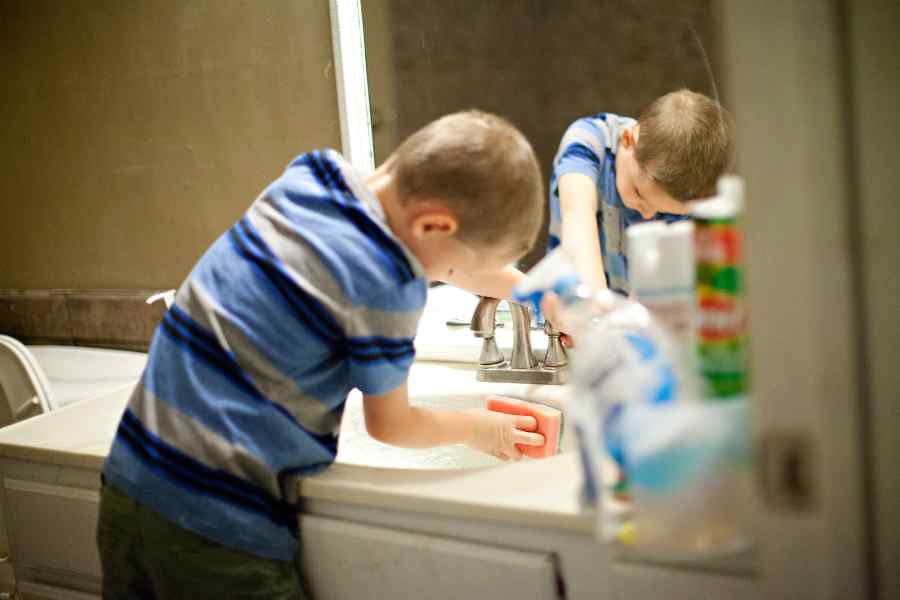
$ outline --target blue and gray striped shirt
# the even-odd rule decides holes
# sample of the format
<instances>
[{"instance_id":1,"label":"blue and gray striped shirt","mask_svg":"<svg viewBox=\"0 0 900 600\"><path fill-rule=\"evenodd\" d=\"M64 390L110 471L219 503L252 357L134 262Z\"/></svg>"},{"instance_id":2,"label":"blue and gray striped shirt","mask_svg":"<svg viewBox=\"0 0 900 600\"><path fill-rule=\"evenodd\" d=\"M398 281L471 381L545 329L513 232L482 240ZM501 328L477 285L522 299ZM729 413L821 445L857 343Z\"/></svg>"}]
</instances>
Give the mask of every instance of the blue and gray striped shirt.
<instances>
[{"instance_id":1,"label":"blue and gray striped shirt","mask_svg":"<svg viewBox=\"0 0 900 600\"><path fill-rule=\"evenodd\" d=\"M242 218L205 252L177 293L175 301L154 336L146 369L122 418L103 472L107 481L176 524L214 542L263 557L292 561L297 545L298 479L325 469L334 461L345 398L354 386L367 394L384 393L404 383L414 358L413 338L426 298L427 284L421 264L388 228L382 208L359 174L336 152L326 151L300 155L257 199Z\"/></svg>"},{"instance_id":2,"label":"blue and gray striped shirt","mask_svg":"<svg viewBox=\"0 0 900 600\"><path fill-rule=\"evenodd\" d=\"M616 153L623 132L637 123L634 119L609 113L601 113L594 116L582 118L574 122L565 132L554 160L549 192L550 212L549 249L553 249L561 243L561 218L558 181L564 174L576 172L586 175L596 183L598 199L597 221L606 280L611 289L627 294L630 290L625 242L625 231L628 226L646 221L639 212L625 206L616 188ZM685 220L686 216L669 214L657 214L651 220L670 222Z\"/></svg>"}]
</instances>

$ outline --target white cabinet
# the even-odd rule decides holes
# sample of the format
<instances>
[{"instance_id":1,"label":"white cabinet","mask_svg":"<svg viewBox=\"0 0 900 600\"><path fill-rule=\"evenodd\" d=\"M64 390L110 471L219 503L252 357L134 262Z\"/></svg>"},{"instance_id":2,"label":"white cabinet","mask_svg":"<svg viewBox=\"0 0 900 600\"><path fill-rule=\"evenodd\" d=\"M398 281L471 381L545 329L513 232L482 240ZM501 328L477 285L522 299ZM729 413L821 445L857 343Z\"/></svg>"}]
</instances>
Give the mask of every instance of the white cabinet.
<instances>
[{"instance_id":1,"label":"white cabinet","mask_svg":"<svg viewBox=\"0 0 900 600\"><path fill-rule=\"evenodd\" d=\"M333 500L306 501L300 520L301 547L298 561L316 600L344 600L358 598L427 598L435 600L514 598L518 600L626 600L730 598L741 600L754 599L756 583L748 574L727 576L684 569L623 564L609 555L607 547L584 533L483 521L471 518L372 508ZM14 461L0 461L4 477L0 487L20 598L32 600L86 600L100 597L101 571L95 536L99 502L99 474L94 469L75 469Z\"/></svg>"},{"instance_id":2,"label":"white cabinet","mask_svg":"<svg viewBox=\"0 0 900 600\"><path fill-rule=\"evenodd\" d=\"M18 594L17 598L21 600L101 600L101 596L52 586L23 582L18 585Z\"/></svg>"},{"instance_id":3,"label":"white cabinet","mask_svg":"<svg viewBox=\"0 0 900 600\"><path fill-rule=\"evenodd\" d=\"M556 566L551 554L491 546L314 516L302 516L300 529L302 542L301 563L303 572L317 600L344 600L352 598L428 598L432 600L454 600L462 597L468 600L492 600L498 597L515 598L519 600L554 600L558 599Z\"/></svg>"},{"instance_id":4,"label":"white cabinet","mask_svg":"<svg viewBox=\"0 0 900 600\"><path fill-rule=\"evenodd\" d=\"M35 582L92 592L100 590L101 568L96 542L96 531L99 503L98 491L4 477L3 484L5 515L11 551L19 587L28 582Z\"/></svg>"},{"instance_id":5,"label":"white cabinet","mask_svg":"<svg viewBox=\"0 0 900 600\"><path fill-rule=\"evenodd\" d=\"M613 590L613 599L618 600L651 599L662 598L669 600L752 600L758 597L758 589L751 578L744 576L721 575L693 570L667 568L632 564L614 563L611 569L611 578Z\"/></svg>"}]
</instances>

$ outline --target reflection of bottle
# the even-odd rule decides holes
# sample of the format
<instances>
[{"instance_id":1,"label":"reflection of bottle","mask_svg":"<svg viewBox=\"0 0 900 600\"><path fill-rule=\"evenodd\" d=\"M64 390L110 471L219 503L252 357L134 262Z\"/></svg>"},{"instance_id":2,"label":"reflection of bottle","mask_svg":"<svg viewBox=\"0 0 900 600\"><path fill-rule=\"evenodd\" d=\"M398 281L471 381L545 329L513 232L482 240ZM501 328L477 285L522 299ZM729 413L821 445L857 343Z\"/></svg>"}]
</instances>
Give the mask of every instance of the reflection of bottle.
<instances>
[{"instance_id":1,"label":"reflection of bottle","mask_svg":"<svg viewBox=\"0 0 900 600\"><path fill-rule=\"evenodd\" d=\"M744 395L748 387L746 318L744 305L742 239L738 219L743 210L744 194L743 180L736 176L725 176L719 179L718 196L691 206L691 214L695 222L696 273L697 279L697 355L708 398L725 399Z\"/></svg>"},{"instance_id":2,"label":"reflection of bottle","mask_svg":"<svg viewBox=\"0 0 900 600\"><path fill-rule=\"evenodd\" d=\"M552 292L556 294L565 302L572 300L579 285L579 280L576 274L573 261L564 248L560 246L549 253L530 270L527 275L513 290L513 301L532 306L539 322L543 319L540 313L540 305L545 293Z\"/></svg>"},{"instance_id":3,"label":"reflection of bottle","mask_svg":"<svg viewBox=\"0 0 900 600\"><path fill-rule=\"evenodd\" d=\"M694 224L688 221L667 224L660 222L650 222L631 226L627 230L629 277L633 293L688 352L693 347L695 297Z\"/></svg>"}]
</instances>

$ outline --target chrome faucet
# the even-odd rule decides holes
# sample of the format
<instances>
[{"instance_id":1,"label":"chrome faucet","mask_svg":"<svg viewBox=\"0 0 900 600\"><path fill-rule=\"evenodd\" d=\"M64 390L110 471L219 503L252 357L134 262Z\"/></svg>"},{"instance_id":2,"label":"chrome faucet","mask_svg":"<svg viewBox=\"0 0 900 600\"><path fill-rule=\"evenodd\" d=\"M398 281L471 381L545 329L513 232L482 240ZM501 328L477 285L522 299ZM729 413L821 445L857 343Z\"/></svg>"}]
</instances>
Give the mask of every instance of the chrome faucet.
<instances>
[{"instance_id":1,"label":"chrome faucet","mask_svg":"<svg viewBox=\"0 0 900 600\"><path fill-rule=\"evenodd\" d=\"M495 341L496 313L500 300L495 298L481 297L471 320L471 329L477 337L483 338L483 342L477 374L477 380L488 382L546 384L565 384L568 380L567 357L560 340L560 332L553 328L549 321L545 321L544 330L548 337L548 346L543 361L538 361L533 352L530 335L531 313L525 305L509 302L514 334L512 354L507 362Z\"/></svg>"}]
</instances>

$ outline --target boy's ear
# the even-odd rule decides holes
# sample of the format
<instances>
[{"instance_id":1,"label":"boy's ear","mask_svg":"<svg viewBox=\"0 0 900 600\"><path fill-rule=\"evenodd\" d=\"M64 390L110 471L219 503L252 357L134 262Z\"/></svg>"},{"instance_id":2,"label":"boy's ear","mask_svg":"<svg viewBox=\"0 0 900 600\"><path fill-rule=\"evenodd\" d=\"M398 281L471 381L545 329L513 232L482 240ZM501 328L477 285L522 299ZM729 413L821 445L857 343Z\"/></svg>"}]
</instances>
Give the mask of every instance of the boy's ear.
<instances>
[{"instance_id":1,"label":"boy's ear","mask_svg":"<svg viewBox=\"0 0 900 600\"><path fill-rule=\"evenodd\" d=\"M639 133L639 125L636 125L631 128L625 129L622 134L623 142L626 148L633 148L636 146Z\"/></svg>"},{"instance_id":2,"label":"boy's ear","mask_svg":"<svg viewBox=\"0 0 900 600\"><path fill-rule=\"evenodd\" d=\"M410 226L410 230L413 236L419 239L436 238L448 238L454 236L458 230L458 221L456 217L444 208L421 211L417 214L411 215Z\"/></svg>"}]
</instances>

